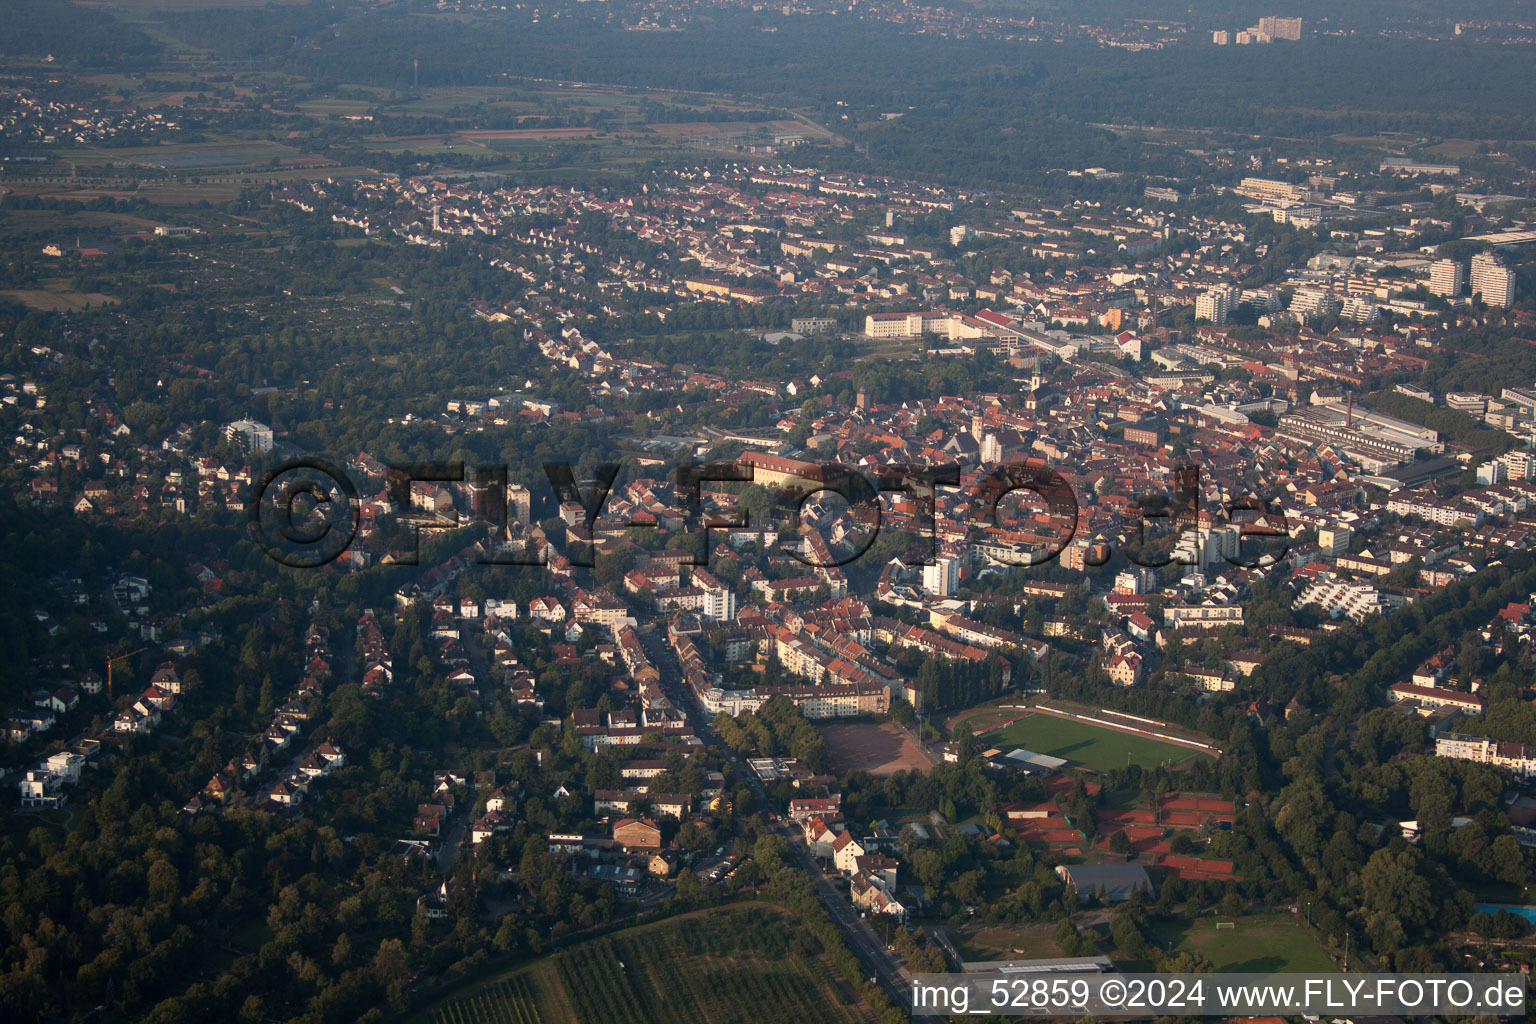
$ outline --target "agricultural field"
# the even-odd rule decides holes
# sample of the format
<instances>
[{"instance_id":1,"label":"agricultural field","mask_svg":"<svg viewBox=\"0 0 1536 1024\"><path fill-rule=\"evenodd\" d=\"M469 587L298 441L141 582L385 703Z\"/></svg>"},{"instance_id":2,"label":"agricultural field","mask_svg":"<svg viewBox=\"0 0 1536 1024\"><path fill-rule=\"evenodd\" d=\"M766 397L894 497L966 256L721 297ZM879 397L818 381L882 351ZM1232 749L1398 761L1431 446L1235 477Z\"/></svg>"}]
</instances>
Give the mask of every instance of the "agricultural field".
<instances>
[{"instance_id":1,"label":"agricultural field","mask_svg":"<svg viewBox=\"0 0 1536 1024\"><path fill-rule=\"evenodd\" d=\"M1064 758L1076 765L1100 772L1131 763L1150 768L1167 762L1176 763L1198 756L1207 756L1191 749L1142 736L1099 727L1083 722L1041 714L1035 714L995 732L986 733L983 739L988 745L1006 749L1021 747L1034 752Z\"/></svg>"},{"instance_id":2,"label":"agricultural field","mask_svg":"<svg viewBox=\"0 0 1536 1024\"><path fill-rule=\"evenodd\" d=\"M116 304L118 299L98 292L84 293L60 286L40 289L13 289L0 291L0 295L13 299L32 309L54 312L63 311L76 311L95 306Z\"/></svg>"},{"instance_id":3,"label":"agricultural field","mask_svg":"<svg viewBox=\"0 0 1536 1024\"><path fill-rule=\"evenodd\" d=\"M221 141L190 143L166 143L158 145L113 148L109 147L87 146L58 152L59 158L72 161L81 173L88 173L110 165L131 165L175 172L182 172L208 169L216 171L248 167L273 168L295 164L335 164L329 160L268 140L232 137Z\"/></svg>"},{"instance_id":4,"label":"agricultural field","mask_svg":"<svg viewBox=\"0 0 1536 1024\"><path fill-rule=\"evenodd\" d=\"M583 1024L640 1024L662 1020L679 1024L792 1024L811 1019L848 1024L874 1021L873 1012L781 909L763 903L701 912L573 945L541 961L506 972L445 999L415 1018L422 1024L538 1024L573 1021Z\"/></svg>"},{"instance_id":5,"label":"agricultural field","mask_svg":"<svg viewBox=\"0 0 1536 1024\"><path fill-rule=\"evenodd\" d=\"M1282 914L1223 920L1203 919L1191 925L1181 923L1155 928L1155 939L1165 948L1172 941L1175 953L1187 950L1201 953L1209 959L1217 972L1287 972L1336 973L1339 968L1327 951L1294 915ZM1219 923L1230 923L1231 928L1217 928Z\"/></svg>"},{"instance_id":6,"label":"agricultural field","mask_svg":"<svg viewBox=\"0 0 1536 1024\"><path fill-rule=\"evenodd\" d=\"M547 992L541 985L549 982L538 975L549 973L530 969L503 977L441 1007L430 1020L469 1024L531 1024L568 1019L568 1006L557 1005L552 1002L559 994Z\"/></svg>"},{"instance_id":7,"label":"agricultural field","mask_svg":"<svg viewBox=\"0 0 1536 1024\"><path fill-rule=\"evenodd\" d=\"M156 227L169 222L163 218L153 218L121 213L76 208L27 210L7 208L0 222L6 229L13 228L25 231L46 231L55 233L61 238L83 232L87 238L152 231Z\"/></svg>"}]
</instances>

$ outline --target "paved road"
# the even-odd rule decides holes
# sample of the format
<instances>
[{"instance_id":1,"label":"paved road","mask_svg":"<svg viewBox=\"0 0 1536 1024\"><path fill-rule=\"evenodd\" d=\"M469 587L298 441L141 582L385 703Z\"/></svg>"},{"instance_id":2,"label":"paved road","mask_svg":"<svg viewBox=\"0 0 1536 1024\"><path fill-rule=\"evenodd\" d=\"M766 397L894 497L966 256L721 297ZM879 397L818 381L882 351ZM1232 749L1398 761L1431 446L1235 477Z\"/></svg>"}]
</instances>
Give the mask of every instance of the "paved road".
<instances>
[{"instance_id":1,"label":"paved road","mask_svg":"<svg viewBox=\"0 0 1536 1024\"><path fill-rule=\"evenodd\" d=\"M437 855L437 862L441 875L446 878L452 875L459 848L469 817L467 812L462 810L456 816L456 821L443 836L442 844Z\"/></svg>"},{"instance_id":2,"label":"paved road","mask_svg":"<svg viewBox=\"0 0 1536 1024\"><path fill-rule=\"evenodd\" d=\"M860 916L859 912L829 878L803 845L793 843L802 867L813 875L824 906L833 921L843 933L844 941L859 960L868 977L875 978L899 1008L911 1007L910 983L896 957L887 950L882 940Z\"/></svg>"}]
</instances>

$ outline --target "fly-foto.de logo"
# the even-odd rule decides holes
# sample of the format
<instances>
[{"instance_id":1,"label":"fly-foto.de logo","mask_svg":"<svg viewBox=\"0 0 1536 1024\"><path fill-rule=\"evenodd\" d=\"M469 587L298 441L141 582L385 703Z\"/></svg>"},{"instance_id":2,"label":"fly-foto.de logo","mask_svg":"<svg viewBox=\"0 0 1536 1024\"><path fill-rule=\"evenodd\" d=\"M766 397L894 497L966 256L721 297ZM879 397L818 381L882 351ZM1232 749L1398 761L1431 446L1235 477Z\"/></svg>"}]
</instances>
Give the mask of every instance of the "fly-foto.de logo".
<instances>
[{"instance_id":1,"label":"fly-foto.de logo","mask_svg":"<svg viewBox=\"0 0 1536 1024\"><path fill-rule=\"evenodd\" d=\"M941 493L949 516L964 524L969 542L980 545L985 558L1005 566L1028 567L1056 561L1079 534L1082 507L1065 476L1040 459L964 471L959 464L887 465L871 469L750 454L736 460L683 464L669 472L675 503L668 508L686 533L700 537L693 564L706 566L715 539L730 533L799 532L812 506L835 505L835 543L807 530L809 542L785 551L813 569L847 566L867 554L882 533L896 529L918 539L903 559L910 564L931 565L938 549ZM468 467L462 462L397 464L385 468L381 497L365 502L353 480L332 462L308 457L289 460L268 471L253 489L246 511L252 537L277 563L313 569L337 560L353 546L364 520L387 527L392 562L417 564L420 533L483 523L494 541L479 557L481 564L540 565L547 561L547 546L520 543L509 528L509 469L505 466ZM1216 547L1216 556L1235 567L1258 568L1274 565L1289 549L1289 530L1284 515L1255 497L1226 502L1206 516L1201 508L1198 466L1175 468L1172 500L1160 493L1137 500L1125 519L1136 540L1124 547L1128 560L1148 568L1196 562L1181 546L1151 543L1153 536L1174 537L1192 530L1217 531L1229 541ZM576 535L590 539L623 468L619 462L597 464L590 480L579 484L570 462L549 462L541 467L552 499ZM736 502L728 515L706 506L706 499L738 494L749 484L761 488L768 498L753 510ZM1103 566L1112 554L1106 542L1083 545L1082 567ZM1020 532L1005 499L1015 495L1028 503L1029 530ZM570 544L566 555L573 566L594 565L590 544ZM883 511L883 495L904 503L909 512L893 519ZM619 529L659 528L654 516L617 522ZM469 495L460 503L442 497L451 485Z\"/></svg>"}]
</instances>

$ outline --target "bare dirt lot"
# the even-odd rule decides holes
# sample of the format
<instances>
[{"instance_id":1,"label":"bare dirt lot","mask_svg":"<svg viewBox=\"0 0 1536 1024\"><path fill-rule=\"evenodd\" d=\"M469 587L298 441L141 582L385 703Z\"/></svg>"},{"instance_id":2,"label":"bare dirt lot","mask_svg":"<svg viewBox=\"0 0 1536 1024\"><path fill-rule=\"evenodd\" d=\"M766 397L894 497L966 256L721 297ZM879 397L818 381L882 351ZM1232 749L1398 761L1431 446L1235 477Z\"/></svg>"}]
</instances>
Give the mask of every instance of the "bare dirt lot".
<instances>
[{"instance_id":1,"label":"bare dirt lot","mask_svg":"<svg viewBox=\"0 0 1536 1024\"><path fill-rule=\"evenodd\" d=\"M876 776L887 776L901 770L925 771L933 766L915 741L893 723L888 722L883 724L861 723L826 725L818 729L827 747L833 772L840 775L852 770L865 770Z\"/></svg>"}]
</instances>

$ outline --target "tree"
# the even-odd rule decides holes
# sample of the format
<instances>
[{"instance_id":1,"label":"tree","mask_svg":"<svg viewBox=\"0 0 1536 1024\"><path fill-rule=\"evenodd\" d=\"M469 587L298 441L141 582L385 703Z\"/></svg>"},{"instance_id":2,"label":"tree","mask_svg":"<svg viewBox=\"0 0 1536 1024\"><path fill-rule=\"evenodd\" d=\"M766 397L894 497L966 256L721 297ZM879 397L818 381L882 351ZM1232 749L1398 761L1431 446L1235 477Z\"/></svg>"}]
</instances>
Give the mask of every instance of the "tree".
<instances>
[{"instance_id":1,"label":"tree","mask_svg":"<svg viewBox=\"0 0 1536 1024\"><path fill-rule=\"evenodd\" d=\"M775 834L769 834L758 837L753 848L753 857L764 877L771 878L784 864L788 849L788 844L782 837Z\"/></svg>"},{"instance_id":2,"label":"tree","mask_svg":"<svg viewBox=\"0 0 1536 1024\"><path fill-rule=\"evenodd\" d=\"M972 727L968 720L959 723L955 728L952 735L952 740L958 761L958 765L962 770L973 761L975 750L975 744Z\"/></svg>"},{"instance_id":3,"label":"tree","mask_svg":"<svg viewBox=\"0 0 1536 1024\"><path fill-rule=\"evenodd\" d=\"M936 895L943 890L947 872L942 859L935 850L928 848L916 850L911 859L912 869L919 881L931 895Z\"/></svg>"},{"instance_id":4,"label":"tree","mask_svg":"<svg viewBox=\"0 0 1536 1024\"><path fill-rule=\"evenodd\" d=\"M1491 845L1493 876L1504 882L1517 885L1524 885L1528 877L1528 864L1526 855L1518 840L1512 835L1505 834L1496 838Z\"/></svg>"},{"instance_id":5,"label":"tree","mask_svg":"<svg viewBox=\"0 0 1536 1024\"><path fill-rule=\"evenodd\" d=\"M1110 935L1118 949L1133 958L1139 959L1144 958L1151 952L1151 946L1138 924L1132 911L1126 907L1121 907L1112 914L1110 920Z\"/></svg>"},{"instance_id":6,"label":"tree","mask_svg":"<svg viewBox=\"0 0 1536 1024\"><path fill-rule=\"evenodd\" d=\"M375 983L385 988L390 1006L398 1012L403 1012L409 1002L407 986L409 975L408 963L403 944L397 939L386 939L381 942L372 962L371 969Z\"/></svg>"},{"instance_id":7,"label":"tree","mask_svg":"<svg viewBox=\"0 0 1536 1024\"><path fill-rule=\"evenodd\" d=\"M676 898L683 903L691 905L697 903L703 899L705 894L697 875L690 869L685 868L679 876L676 885Z\"/></svg>"},{"instance_id":8,"label":"tree","mask_svg":"<svg viewBox=\"0 0 1536 1024\"><path fill-rule=\"evenodd\" d=\"M430 922L425 907L418 907L412 919L411 926L411 940L412 948L419 952L425 952L431 947Z\"/></svg>"},{"instance_id":9,"label":"tree","mask_svg":"<svg viewBox=\"0 0 1536 1024\"><path fill-rule=\"evenodd\" d=\"M1160 973L1184 974L1193 973L1210 973L1214 970L1214 966L1208 957L1198 951L1187 950L1179 952L1176 956L1165 958L1159 968Z\"/></svg>"},{"instance_id":10,"label":"tree","mask_svg":"<svg viewBox=\"0 0 1536 1024\"><path fill-rule=\"evenodd\" d=\"M514 913L508 913L502 917L493 941L496 949L503 953L510 953L518 948L524 935L520 919Z\"/></svg>"}]
</instances>

